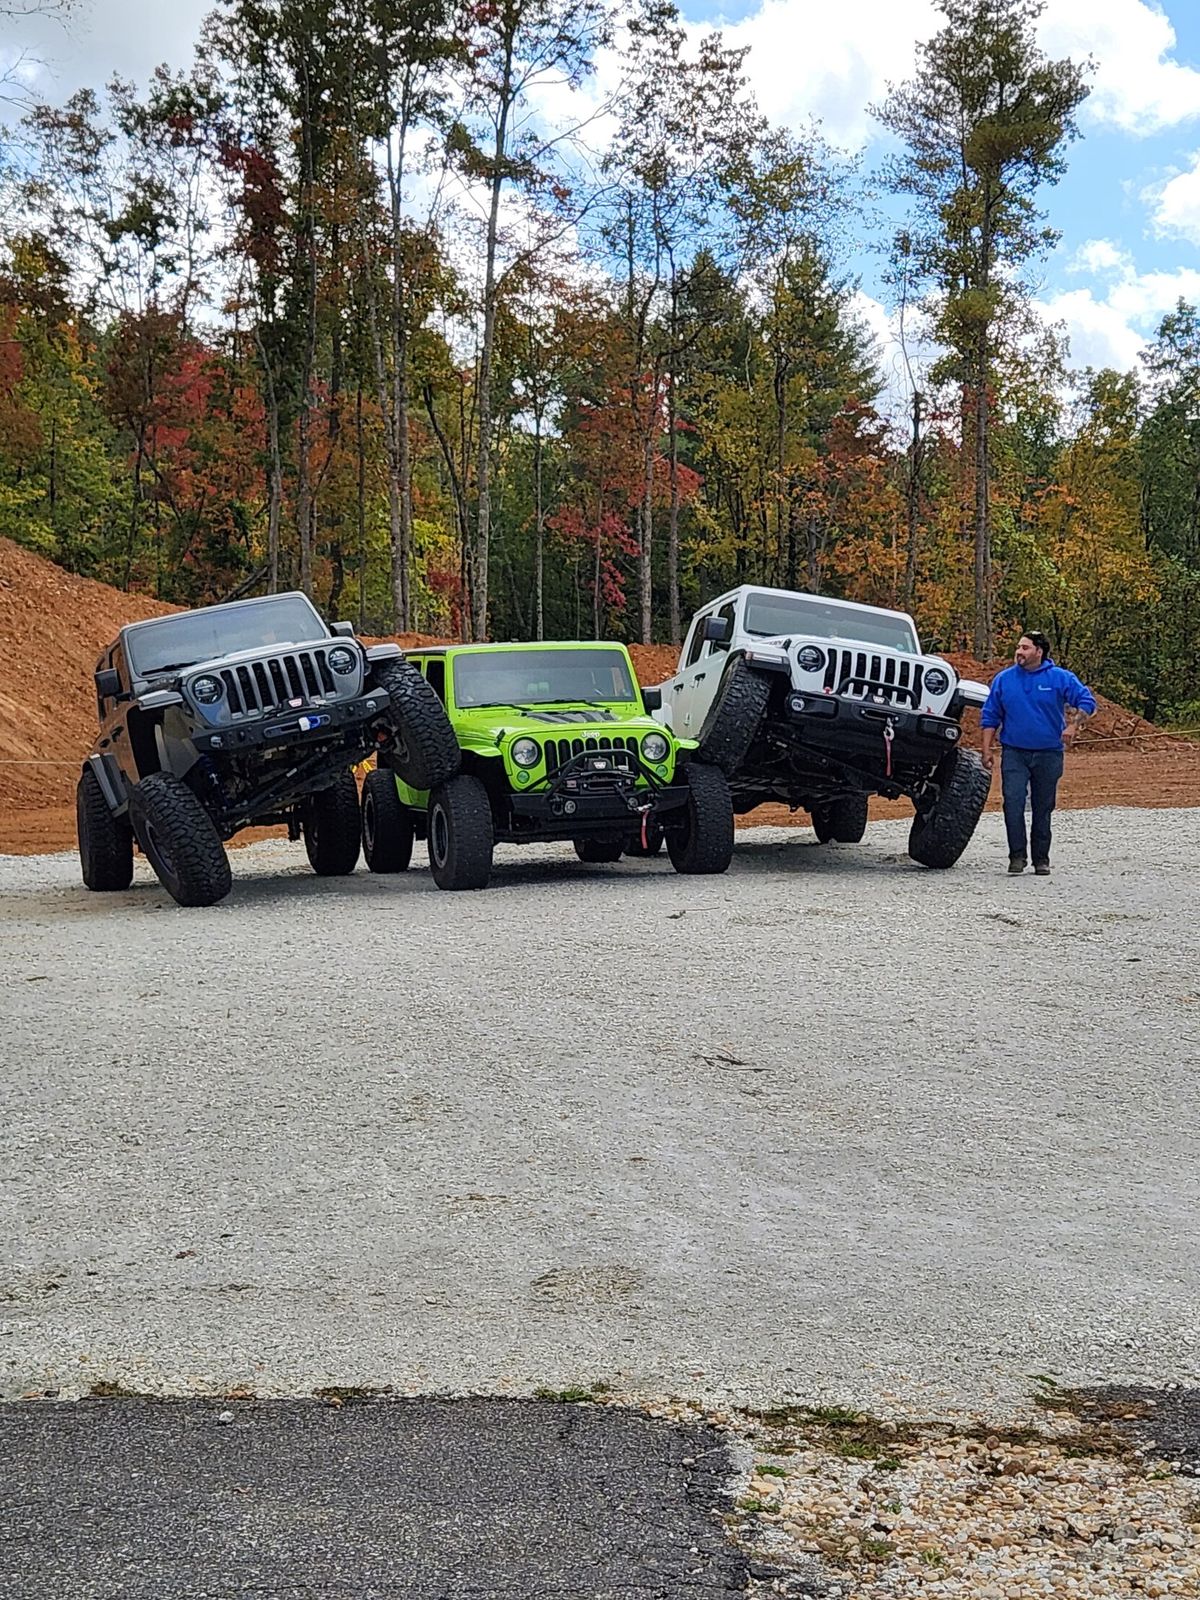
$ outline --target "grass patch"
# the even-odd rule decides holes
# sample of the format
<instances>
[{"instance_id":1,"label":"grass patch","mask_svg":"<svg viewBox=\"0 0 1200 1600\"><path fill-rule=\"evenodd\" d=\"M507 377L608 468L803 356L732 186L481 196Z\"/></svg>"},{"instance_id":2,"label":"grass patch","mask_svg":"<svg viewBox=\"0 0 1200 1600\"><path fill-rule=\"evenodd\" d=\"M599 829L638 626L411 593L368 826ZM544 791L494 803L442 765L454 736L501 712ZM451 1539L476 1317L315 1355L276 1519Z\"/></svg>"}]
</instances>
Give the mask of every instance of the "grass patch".
<instances>
[{"instance_id":1,"label":"grass patch","mask_svg":"<svg viewBox=\"0 0 1200 1600\"><path fill-rule=\"evenodd\" d=\"M561 1404L575 1404L589 1402L594 1399L597 1390L573 1386L558 1390L547 1387L539 1387L534 1390L534 1399Z\"/></svg>"}]
</instances>

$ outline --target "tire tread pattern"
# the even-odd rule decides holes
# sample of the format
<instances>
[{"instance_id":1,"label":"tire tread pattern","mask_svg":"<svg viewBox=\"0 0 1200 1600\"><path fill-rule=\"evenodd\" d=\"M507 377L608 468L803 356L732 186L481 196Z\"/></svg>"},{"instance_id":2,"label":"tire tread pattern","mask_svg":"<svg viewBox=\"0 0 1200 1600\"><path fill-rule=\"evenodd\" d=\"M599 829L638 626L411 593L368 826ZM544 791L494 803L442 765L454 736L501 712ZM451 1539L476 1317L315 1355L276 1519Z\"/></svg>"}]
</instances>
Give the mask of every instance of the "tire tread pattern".
<instances>
[{"instance_id":1,"label":"tire tread pattern","mask_svg":"<svg viewBox=\"0 0 1200 1600\"><path fill-rule=\"evenodd\" d=\"M734 816L731 797L725 775L716 767L693 759L685 768L690 793L687 806L687 823L683 828L667 829L667 848L673 866L678 873L687 875L718 874L727 870L732 859L734 839Z\"/></svg>"},{"instance_id":2,"label":"tire tread pattern","mask_svg":"<svg viewBox=\"0 0 1200 1600\"><path fill-rule=\"evenodd\" d=\"M129 792L132 824L149 862L168 891L181 906L200 907L216 904L231 891L232 876L228 855L216 827L199 799L184 783L170 773L150 773ZM175 870L164 873L143 832L146 821L161 838L169 853Z\"/></svg>"},{"instance_id":3,"label":"tire tread pattern","mask_svg":"<svg viewBox=\"0 0 1200 1600\"><path fill-rule=\"evenodd\" d=\"M127 819L113 816L92 768L85 767L78 782L76 800L78 843L83 881L88 889L101 892L121 891L129 888L133 878L133 833Z\"/></svg>"},{"instance_id":4,"label":"tire tread pattern","mask_svg":"<svg viewBox=\"0 0 1200 1600\"><path fill-rule=\"evenodd\" d=\"M947 869L958 861L974 833L988 796L991 778L975 751L957 748L939 766L940 796L931 813L914 817L909 836L908 855L920 864L933 869Z\"/></svg>"},{"instance_id":5,"label":"tire tread pattern","mask_svg":"<svg viewBox=\"0 0 1200 1600\"><path fill-rule=\"evenodd\" d=\"M389 695L389 717L399 737L399 744L388 751L388 764L406 784L415 789L427 791L447 782L461 766L461 749L443 704L430 684L411 662L393 660L382 665L375 674L375 684Z\"/></svg>"}]
</instances>

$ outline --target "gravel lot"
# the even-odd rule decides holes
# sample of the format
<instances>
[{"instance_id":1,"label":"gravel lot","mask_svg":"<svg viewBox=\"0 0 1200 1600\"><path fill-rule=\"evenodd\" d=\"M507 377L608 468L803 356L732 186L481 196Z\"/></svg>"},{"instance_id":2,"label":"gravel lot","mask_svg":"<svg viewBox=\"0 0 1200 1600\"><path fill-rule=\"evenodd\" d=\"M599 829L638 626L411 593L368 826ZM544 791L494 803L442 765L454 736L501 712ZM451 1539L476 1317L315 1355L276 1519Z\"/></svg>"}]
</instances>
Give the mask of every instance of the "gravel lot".
<instances>
[{"instance_id":1,"label":"gravel lot","mask_svg":"<svg viewBox=\"0 0 1200 1600\"><path fill-rule=\"evenodd\" d=\"M423 867L400 879L315 880L299 846L270 843L235 852L235 894L211 911L180 911L143 869L126 895L86 894L73 857L0 857L0 989L6 1021L0 1190L0 1393L83 1392L102 1379L166 1393L242 1384L259 1395L307 1392L323 1384L521 1393L603 1380L624 1392L693 1394L712 1404L786 1399L950 1413L1023 1406L1037 1372L1066 1383L1195 1381L1200 1374L1197 1111L1200 999L1195 913L1200 810L1062 813L1052 879L1007 880L1000 819L990 815L958 869L936 876L907 862L903 824L874 824L863 846L817 848L806 830L744 833L724 878L681 880L663 862L585 868L568 848L506 849L486 894L438 894Z\"/></svg>"}]
</instances>

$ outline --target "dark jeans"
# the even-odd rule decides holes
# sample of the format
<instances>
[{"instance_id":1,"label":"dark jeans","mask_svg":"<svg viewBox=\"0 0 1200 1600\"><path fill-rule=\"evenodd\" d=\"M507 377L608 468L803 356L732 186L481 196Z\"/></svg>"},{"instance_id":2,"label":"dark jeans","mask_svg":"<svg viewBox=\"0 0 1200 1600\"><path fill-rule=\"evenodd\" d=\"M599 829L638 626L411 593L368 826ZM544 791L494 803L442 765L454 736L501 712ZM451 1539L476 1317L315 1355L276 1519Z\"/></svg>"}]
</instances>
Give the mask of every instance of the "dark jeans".
<instances>
[{"instance_id":1,"label":"dark jeans","mask_svg":"<svg viewBox=\"0 0 1200 1600\"><path fill-rule=\"evenodd\" d=\"M1003 804L1010 856L1026 856L1025 804L1027 791L1032 800L1032 858L1035 863L1049 861L1051 844L1051 816L1055 806L1057 786L1063 771L1065 752L1061 749L1027 749L1003 746L1001 761Z\"/></svg>"}]
</instances>

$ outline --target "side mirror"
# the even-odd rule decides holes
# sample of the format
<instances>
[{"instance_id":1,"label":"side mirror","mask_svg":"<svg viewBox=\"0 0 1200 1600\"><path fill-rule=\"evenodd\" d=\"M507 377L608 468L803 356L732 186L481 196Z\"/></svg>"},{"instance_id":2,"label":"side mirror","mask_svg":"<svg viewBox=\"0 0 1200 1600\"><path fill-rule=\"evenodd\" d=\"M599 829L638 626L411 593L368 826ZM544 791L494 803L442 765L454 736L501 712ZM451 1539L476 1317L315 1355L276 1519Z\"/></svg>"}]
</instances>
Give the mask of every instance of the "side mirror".
<instances>
[{"instance_id":1,"label":"side mirror","mask_svg":"<svg viewBox=\"0 0 1200 1600\"><path fill-rule=\"evenodd\" d=\"M352 638L355 636L355 627L352 621L338 621L330 624L330 631L333 636Z\"/></svg>"},{"instance_id":2,"label":"side mirror","mask_svg":"<svg viewBox=\"0 0 1200 1600\"><path fill-rule=\"evenodd\" d=\"M103 700L117 697L121 692L121 684L119 672L112 668L99 670L95 675L95 686L98 697Z\"/></svg>"},{"instance_id":3,"label":"side mirror","mask_svg":"<svg viewBox=\"0 0 1200 1600\"><path fill-rule=\"evenodd\" d=\"M660 688L656 687L642 688L642 698L646 712L652 712L662 708L662 693Z\"/></svg>"},{"instance_id":4,"label":"side mirror","mask_svg":"<svg viewBox=\"0 0 1200 1600\"><path fill-rule=\"evenodd\" d=\"M732 635L732 622L730 618L713 615L707 618L704 624L704 638L706 642L715 643L728 643Z\"/></svg>"}]
</instances>

